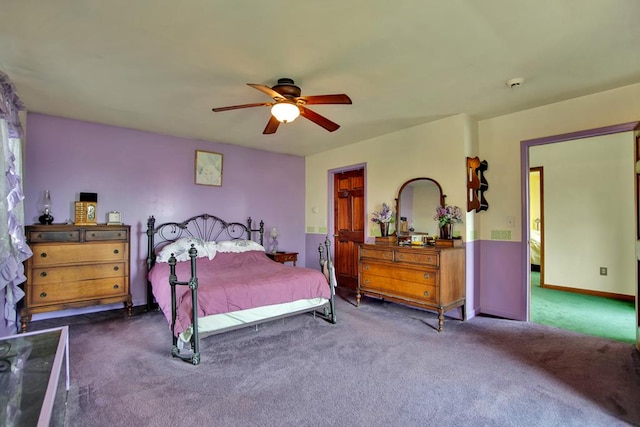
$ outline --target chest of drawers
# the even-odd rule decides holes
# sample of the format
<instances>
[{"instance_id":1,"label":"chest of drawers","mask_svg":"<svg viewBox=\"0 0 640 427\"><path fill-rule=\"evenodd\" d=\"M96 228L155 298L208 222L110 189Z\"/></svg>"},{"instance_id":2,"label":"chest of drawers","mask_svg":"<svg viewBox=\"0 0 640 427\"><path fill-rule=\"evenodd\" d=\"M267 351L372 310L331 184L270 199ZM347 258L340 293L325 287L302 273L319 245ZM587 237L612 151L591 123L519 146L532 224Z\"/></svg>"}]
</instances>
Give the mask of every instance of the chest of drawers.
<instances>
[{"instance_id":1,"label":"chest of drawers","mask_svg":"<svg viewBox=\"0 0 640 427\"><path fill-rule=\"evenodd\" d=\"M104 225L88 226L62 225L34 225L25 227L27 241L34 254L25 264L25 273L27 280L24 286L25 298L21 313L21 332L25 332L33 314L38 313L103 304L124 303L129 316L132 312L132 301L129 281L130 257L129 253L130 233L130 226L125 225L109 226Z\"/></svg>"},{"instance_id":2,"label":"chest of drawers","mask_svg":"<svg viewBox=\"0 0 640 427\"><path fill-rule=\"evenodd\" d=\"M431 309L438 312L438 332L443 330L445 312L457 307L461 307L463 320L466 320L465 305L465 253L462 247L412 247L389 245L361 244L359 248L359 277L356 298L356 305L360 304L361 296L366 295L421 308Z\"/></svg>"}]
</instances>

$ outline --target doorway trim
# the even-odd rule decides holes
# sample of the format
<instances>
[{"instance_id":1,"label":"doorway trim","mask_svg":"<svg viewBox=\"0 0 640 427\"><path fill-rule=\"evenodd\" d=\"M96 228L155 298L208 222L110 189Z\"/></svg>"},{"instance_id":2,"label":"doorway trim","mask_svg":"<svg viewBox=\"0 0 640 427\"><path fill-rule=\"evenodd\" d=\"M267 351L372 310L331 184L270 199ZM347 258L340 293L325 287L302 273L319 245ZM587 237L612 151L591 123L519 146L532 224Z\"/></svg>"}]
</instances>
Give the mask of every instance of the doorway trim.
<instances>
[{"instance_id":1,"label":"doorway trim","mask_svg":"<svg viewBox=\"0 0 640 427\"><path fill-rule=\"evenodd\" d=\"M526 321L530 321L530 298L531 286L529 270L530 254L529 242L530 238L529 227L530 217L529 212L530 208L529 197L530 186L529 177L529 148L536 146L549 144L597 136L601 136L618 133L636 131L640 130L640 121L625 123L603 127L568 133L521 141L520 152L521 156L521 211L522 215L521 222L522 232L521 247L522 259L524 264L522 270L524 276L522 281L525 285L525 289L522 293L522 299L521 303L526 312ZM636 318L638 318L638 293L640 293L638 278L638 273L636 270ZM640 340L640 336L637 336L637 341Z\"/></svg>"},{"instance_id":2,"label":"doorway trim","mask_svg":"<svg viewBox=\"0 0 640 427\"><path fill-rule=\"evenodd\" d=\"M530 178L531 173L537 173L539 180L539 189L538 193L539 199L539 218L538 230L540 234L540 281L540 285L543 286L544 282L544 248L544 210L544 168L541 166L537 167L529 167ZM529 275L531 272L531 264L529 264ZM527 240L528 245L531 240ZM528 221L531 221L530 216ZM531 195L529 192L529 199Z\"/></svg>"}]
</instances>

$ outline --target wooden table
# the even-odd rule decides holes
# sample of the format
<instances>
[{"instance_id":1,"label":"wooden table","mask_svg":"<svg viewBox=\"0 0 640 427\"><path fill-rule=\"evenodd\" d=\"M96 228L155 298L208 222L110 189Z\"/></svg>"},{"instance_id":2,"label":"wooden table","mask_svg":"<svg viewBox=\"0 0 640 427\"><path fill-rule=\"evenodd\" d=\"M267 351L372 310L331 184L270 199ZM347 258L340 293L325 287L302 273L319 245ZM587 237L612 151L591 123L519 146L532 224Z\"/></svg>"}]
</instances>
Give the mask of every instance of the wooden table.
<instances>
[{"instance_id":1,"label":"wooden table","mask_svg":"<svg viewBox=\"0 0 640 427\"><path fill-rule=\"evenodd\" d=\"M266 255L273 260L280 263L292 262L295 268L297 260L298 252L293 252L279 251L277 252L266 252Z\"/></svg>"}]
</instances>

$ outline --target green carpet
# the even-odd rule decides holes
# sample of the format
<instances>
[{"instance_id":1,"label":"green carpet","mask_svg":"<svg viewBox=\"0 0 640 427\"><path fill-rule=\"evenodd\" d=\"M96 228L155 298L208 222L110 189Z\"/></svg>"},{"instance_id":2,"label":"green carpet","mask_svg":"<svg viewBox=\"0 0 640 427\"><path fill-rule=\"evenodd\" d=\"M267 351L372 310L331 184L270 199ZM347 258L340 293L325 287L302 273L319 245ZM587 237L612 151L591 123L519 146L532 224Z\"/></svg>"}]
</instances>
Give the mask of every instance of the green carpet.
<instances>
[{"instance_id":1,"label":"green carpet","mask_svg":"<svg viewBox=\"0 0 640 427\"><path fill-rule=\"evenodd\" d=\"M635 303L631 301L623 301L601 297L541 288L539 284L540 277L538 272L531 272L531 295L530 318L531 322L548 325L589 335L598 336L628 343L635 343Z\"/></svg>"}]
</instances>

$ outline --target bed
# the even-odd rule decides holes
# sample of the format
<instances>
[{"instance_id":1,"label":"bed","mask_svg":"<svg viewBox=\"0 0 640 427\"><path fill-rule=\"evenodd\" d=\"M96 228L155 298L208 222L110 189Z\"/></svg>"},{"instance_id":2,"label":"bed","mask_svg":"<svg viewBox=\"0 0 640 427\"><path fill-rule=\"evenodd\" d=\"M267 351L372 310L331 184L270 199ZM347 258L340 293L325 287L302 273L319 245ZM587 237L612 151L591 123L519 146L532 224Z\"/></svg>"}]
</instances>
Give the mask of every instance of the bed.
<instances>
[{"instance_id":1,"label":"bed","mask_svg":"<svg viewBox=\"0 0 640 427\"><path fill-rule=\"evenodd\" d=\"M541 240L540 231L531 229L530 232L530 262L532 271L540 271L541 257Z\"/></svg>"},{"instance_id":2,"label":"bed","mask_svg":"<svg viewBox=\"0 0 640 427\"><path fill-rule=\"evenodd\" d=\"M245 223L227 222L214 215L201 214L180 222L168 222L156 226L153 215L147 221L148 254L147 259L148 300L149 308L162 310L171 330L173 339L171 355L196 365L200 363L200 338L289 316L311 312L335 324L335 274L331 260L330 242L328 238L319 248L321 270L295 267L278 263L267 257L263 246L264 226L263 221L253 230L251 217ZM252 237L257 233L258 237L255 242Z\"/></svg>"}]
</instances>

